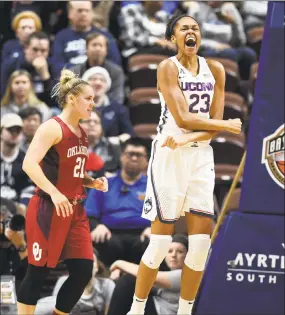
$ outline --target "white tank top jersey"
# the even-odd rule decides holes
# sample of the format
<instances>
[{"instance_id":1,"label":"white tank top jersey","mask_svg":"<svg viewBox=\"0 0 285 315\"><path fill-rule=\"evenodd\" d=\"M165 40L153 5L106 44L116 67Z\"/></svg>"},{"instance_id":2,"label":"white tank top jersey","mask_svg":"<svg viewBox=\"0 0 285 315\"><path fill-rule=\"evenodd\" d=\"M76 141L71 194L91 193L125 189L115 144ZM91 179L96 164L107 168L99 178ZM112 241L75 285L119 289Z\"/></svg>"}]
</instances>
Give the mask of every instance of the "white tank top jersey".
<instances>
[{"instance_id":1,"label":"white tank top jersey","mask_svg":"<svg viewBox=\"0 0 285 315\"><path fill-rule=\"evenodd\" d=\"M210 108L214 94L215 79L205 59L205 58L198 56L199 66L199 72L196 77L192 75L192 73L182 66L175 56L168 58L175 63L178 69L178 82L189 108L189 112L196 114L205 118L210 118ZM191 131L183 129L177 126L175 120L169 110L161 92L158 91L161 104L161 114L159 124L157 128L158 133L157 137L175 135L187 133L190 133ZM203 141L203 143L210 143L210 141Z\"/></svg>"}]
</instances>

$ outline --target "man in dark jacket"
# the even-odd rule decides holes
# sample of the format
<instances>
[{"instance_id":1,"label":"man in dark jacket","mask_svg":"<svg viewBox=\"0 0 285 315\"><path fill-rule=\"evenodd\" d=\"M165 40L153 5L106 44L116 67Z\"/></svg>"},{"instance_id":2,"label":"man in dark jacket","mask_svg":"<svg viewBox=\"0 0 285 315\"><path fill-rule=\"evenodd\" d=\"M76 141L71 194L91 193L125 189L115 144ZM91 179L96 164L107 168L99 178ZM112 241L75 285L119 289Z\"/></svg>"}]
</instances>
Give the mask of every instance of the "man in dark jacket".
<instances>
[{"instance_id":1,"label":"man in dark jacket","mask_svg":"<svg viewBox=\"0 0 285 315\"><path fill-rule=\"evenodd\" d=\"M96 33L90 33L86 38L86 47L87 61L82 64L72 67L72 70L76 72L81 78L86 70L95 66L99 66L106 69L111 77L112 83L110 90L108 92L108 96L113 99L122 104L124 101L124 73L122 68L111 61L106 59L108 51L108 46L109 42L107 37L102 34L94 32Z\"/></svg>"}]
</instances>

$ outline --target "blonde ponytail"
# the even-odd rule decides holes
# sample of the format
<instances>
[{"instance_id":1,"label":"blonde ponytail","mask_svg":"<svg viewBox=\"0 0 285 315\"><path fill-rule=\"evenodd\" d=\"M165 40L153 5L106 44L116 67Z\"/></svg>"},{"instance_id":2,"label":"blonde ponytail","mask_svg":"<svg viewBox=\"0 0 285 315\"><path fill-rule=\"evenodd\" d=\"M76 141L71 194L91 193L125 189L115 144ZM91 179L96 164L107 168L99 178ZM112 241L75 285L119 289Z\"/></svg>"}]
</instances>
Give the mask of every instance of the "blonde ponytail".
<instances>
[{"instance_id":1,"label":"blonde ponytail","mask_svg":"<svg viewBox=\"0 0 285 315\"><path fill-rule=\"evenodd\" d=\"M58 102L61 107L65 107L64 106L66 102L66 98L67 94L71 93L73 95L77 96L82 90L82 86L85 85L89 85L89 83L81 79L72 71L67 69L63 69L61 72L60 78L58 83L54 86L51 92L51 97L56 97Z\"/></svg>"}]
</instances>

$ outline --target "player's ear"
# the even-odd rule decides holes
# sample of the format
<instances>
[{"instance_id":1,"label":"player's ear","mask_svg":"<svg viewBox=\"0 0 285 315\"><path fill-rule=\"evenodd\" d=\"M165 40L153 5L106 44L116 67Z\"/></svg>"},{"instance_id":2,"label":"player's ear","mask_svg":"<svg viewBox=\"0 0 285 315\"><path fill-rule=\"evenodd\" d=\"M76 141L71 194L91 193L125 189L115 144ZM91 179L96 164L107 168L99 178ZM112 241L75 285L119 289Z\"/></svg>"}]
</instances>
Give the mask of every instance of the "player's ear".
<instances>
[{"instance_id":1,"label":"player's ear","mask_svg":"<svg viewBox=\"0 0 285 315\"><path fill-rule=\"evenodd\" d=\"M67 103L73 105L74 107L75 101L75 96L73 94L69 94L67 97Z\"/></svg>"},{"instance_id":2,"label":"player's ear","mask_svg":"<svg viewBox=\"0 0 285 315\"><path fill-rule=\"evenodd\" d=\"M171 42L175 44L176 44L176 39L174 35L172 35L171 38Z\"/></svg>"}]
</instances>

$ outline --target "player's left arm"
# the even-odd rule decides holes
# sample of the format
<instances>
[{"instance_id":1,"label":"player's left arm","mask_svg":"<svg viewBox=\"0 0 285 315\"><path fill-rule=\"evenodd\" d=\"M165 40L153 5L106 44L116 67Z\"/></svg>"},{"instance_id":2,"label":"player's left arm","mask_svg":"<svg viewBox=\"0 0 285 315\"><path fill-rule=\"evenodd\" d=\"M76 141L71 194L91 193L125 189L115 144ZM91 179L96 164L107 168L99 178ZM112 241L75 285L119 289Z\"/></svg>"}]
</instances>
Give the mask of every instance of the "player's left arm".
<instances>
[{"instance_id":1,"label":"player's left arm","mask_svg":"<svg viewBox=\"0 0 285 315\"><path fill-rule=\"evenodd\" d=\"M224 111L225 85L225 71L223 65L219 62L215 60L207 60L207 63L215 79L215 83L214 94L212 102L210 108L210 119L222 120ZM215 131L196 131L188 134L175 136L171 137L171 136L166 138L162 146L163 147L167 146L173 149L179 146L182 146L190 142L201 141L206 141L211 139L219 132Z\"/></svg>"},{"instance_id":2,"label":"player's left arm","mask_svg":"<svg viewBox=\"0 0 285 315\"><path fill-rule=\"evenodd\" d=\"M109 191L108 190L108 180L104 177L102 177L95 179L88 175L86 171L85 172L83 180L83 186L88 187L86 188L91 188L105 192Z\"/></svg>"}]
</instances>

